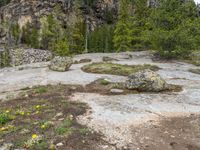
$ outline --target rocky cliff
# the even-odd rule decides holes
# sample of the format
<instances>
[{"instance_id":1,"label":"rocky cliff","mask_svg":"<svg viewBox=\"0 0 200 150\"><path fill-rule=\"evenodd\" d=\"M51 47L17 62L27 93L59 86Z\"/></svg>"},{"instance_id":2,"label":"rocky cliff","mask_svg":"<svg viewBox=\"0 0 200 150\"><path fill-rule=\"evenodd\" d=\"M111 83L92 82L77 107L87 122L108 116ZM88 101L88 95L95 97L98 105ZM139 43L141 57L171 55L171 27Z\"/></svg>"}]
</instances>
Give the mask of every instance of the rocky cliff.
<instances>
[{"instance_id":1,"label":"rocky cliff","mask_svg":"<svg viewBox=\"0 0 200 150\"><path fill-rule=\"evenodd\" d=\"M78 18L77 17L77 12L81 12L82 14L82 18L80 19L87 19L91 28L91 29L98 24L100 24L108 20L107 15L104 14L109 12L109 13L113 15L111 19L115 19L117 15L117 0L96 0L90 1L90 3L89 4L87 0L13 0L8 4L0 8L0 23L7 22L16 22L18 23L20 28L21 28L29 22L37 25L38 22L41 17L46 16L54 11L55 7L58 6L60 7L63 14L61 17L62 20L67 23L72 23L76 22ZM0 29L0 39L5 39L6 33L5 28L4 30L2 26Z\"/></svg>"}]
</instances>

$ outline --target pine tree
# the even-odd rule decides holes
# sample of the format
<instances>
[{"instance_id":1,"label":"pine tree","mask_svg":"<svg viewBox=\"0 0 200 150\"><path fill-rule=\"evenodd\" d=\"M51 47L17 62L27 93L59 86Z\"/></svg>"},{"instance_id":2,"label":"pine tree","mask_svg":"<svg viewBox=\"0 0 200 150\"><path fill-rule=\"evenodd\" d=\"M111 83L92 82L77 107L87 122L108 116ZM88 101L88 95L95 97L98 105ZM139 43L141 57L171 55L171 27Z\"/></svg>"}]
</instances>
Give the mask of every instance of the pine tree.
<instances>
[{"instance_id":1,"label":"pine tree","mask_svg":"<svg viewBox=\"0 0 200 150\"><path fill-rule=\"evenodd\" d=\"M147 49L149 45L149 43L148 39L146 39L145 35L146 31L148 31L150 27L149 24L149 19L151 11L151 8L147 7L147 0L134 0L133 3L134 10L132 14L131 15L133 24L132 25L132 30L133 38L132 43L133 49Z\"/></svg>"},{"instance_id":2,"label":"pine tree","mask_svg":"<svg viewBox=\"0 0 200 150\"><path fill-rule=\"evenodd\" d=\"M194 1L192 0L183 1L171 0L168 0L164 1L160 1L159 3L159 7L154 10L151 16L152 19L151 22L153 30L150 33L150 38L152 42L152 48L156 50L157 50L158 54L161 56L169 58L176 57L183 57L188 56L189 53L193 50L197 49L197 42L196 38L200 36L198 32L190 32L193 31L191 30L196 31L200 30L200 26L195 23L199 22L199 18L197 18L197 8Z\"/></svg>"},{"instance_id":3,"label":"pine tree","mask_svg":"<svg viewBox=\"0 0 200 150\"><path fill-rule=\"evenodd\" d=\"M120 0L119 5L118 21L117 21L114 33L114 37L113 41L117 52L122 51L127 51L131 49L131 43L133 38L132 35L132 26L131 19L129 13L129 4L128 0Z\"/></svg>"}]
</instances>

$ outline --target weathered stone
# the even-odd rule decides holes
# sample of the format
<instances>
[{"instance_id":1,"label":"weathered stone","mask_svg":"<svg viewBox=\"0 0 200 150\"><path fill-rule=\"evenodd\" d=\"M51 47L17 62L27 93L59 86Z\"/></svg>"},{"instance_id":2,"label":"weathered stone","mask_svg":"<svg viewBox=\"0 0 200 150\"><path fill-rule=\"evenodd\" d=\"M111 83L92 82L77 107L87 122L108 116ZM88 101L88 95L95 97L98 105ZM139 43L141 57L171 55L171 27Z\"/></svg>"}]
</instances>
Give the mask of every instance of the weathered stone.
<instances>
[{"instance_id":1,"label":"weathered stone","mask_svg":"<svg viewBox=\"0 0 200 150\"><path fill-rule=\"evenodd\" d=\"M164 79L161 78L157 73L152 71L148 69L145 70L141 71L140 71L136 73L130 75L127 80L125 84L126 88L130 90L146 91L149 92L157 92L162 91L167 89L167 84Z\"/></svg>"},{"instance_id":2,"label":"weathered stone","mask_svg":"<svg viewBox=\"0 0 200 150\"><path fill-rule=\"evenodd\" d=\"M59 147L63 146L64 144L60 142L61 143L57 143L56 146Z\"/></svg>"},{"instance_id":3,"label":"weathered stone","mask_svg":"<svg viewBox=\"0 0 200 150\"><path fill-rule=\"evenodd\" d=\"M106 56L101 59L106 62L109 61L117 61L119 60L109 57Z\"/></svg>"},{"instance_id":4,"label":"weathered stone","mask_svg":"<svg viewBox=\"0 0 200 150\"><path fill-rule=\"evenodd\" d=\"M43 50L37 49L28 49L19 48L15 49L11 49L9 53L10 57L10 62L11 60L10 65L13 66L19 66L19 65L35 63L40 62L44 62L49 61L52 57L52 55L50 51Z\"/></svg>"},{"instance_id":5,"label":"weathered stone","mask_svg":"<svg viewBox=\"0 0 200 150\"><path fill-rule=\"evenodd\" d=\"M37 26L39 21L41 17L46 16L47 16L52 13L55 9L55 7L60 6L59 17L60 21L61 19L63 23L63 25L67 23L69 25L73 24L80 21L80 19L84 20L86 18L83 18L77 17L80 11L83 12L83 17L87 15L89 28L93 30L96 25L101 24L107 20L107 15L105 15L105 13L108 9L112 12L113 16L113 21L117 16L117 1L115 0L97 0L93 3L92 7L89 7L85 5L84 1L66 0L12 0L9 4L3 7L0 7L0 23L5 22L16 22L18 23L20 28L24 26L29 22L35 26ZM8 39L7 38L7 28L1 28L1 25L0 27L0 43L7 43ZM80 3L80 7L77 8L77 7ZM76 10L79 9L81 10Z\"/></svg>"},{"instance_id":6,"label":"weathered stone","mask_svg":"<svg viewBox=\"0 0 200 150\"><path fill-rule=\"evenodd\" d=\"M111 89L110 92L114 94L120 94L124 92L123 90L119 89Z\"/></svg>"},{"instance_id":7,"label":"weathered stone","mask_svg":"<svg viewBox=\"0 0 200 150\"><path fill-rule=\"evenodd\" d=\"M9 150L13 149L13 144L11 143L4 143L3 146L0 146L0 150Z\"/></svg>"},{"instance_id":8,"label":"weathered stone","mask_svg":"<svg viewBox=\"0 0 200 150\"><path fill-rule=\"evenodd\" d=\"M69 57L64 57L56 56L54 59L53 58L49 67L50 69L54 71L58 71L63 72L69 70L70 67L73 63L72 59Z\"/></svg>"},{"instance_id":9,"label":"weathered stone","mask_svg":"<svg viewBox=\"0 0 200 150\"><path fill-rule=\"evenodd\" d=\"M93 61L90 59L79 59L81 60L76 60L73 62L74 64L87 63Z\"/></svg>"}]
</instances>

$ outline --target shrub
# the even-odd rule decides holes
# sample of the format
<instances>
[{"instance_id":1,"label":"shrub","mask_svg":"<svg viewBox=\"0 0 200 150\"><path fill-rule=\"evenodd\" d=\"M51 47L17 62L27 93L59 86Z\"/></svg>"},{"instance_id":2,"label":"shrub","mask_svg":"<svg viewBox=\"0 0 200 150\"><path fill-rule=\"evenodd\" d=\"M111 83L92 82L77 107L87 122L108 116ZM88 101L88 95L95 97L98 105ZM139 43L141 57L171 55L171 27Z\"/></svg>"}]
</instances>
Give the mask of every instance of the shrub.
<instances>
[{"instance_id":1,"label":"shrub","mask_svg":"<svg viewBox=\"0 0 200 150\"><path fill-rule=\"evenodd\" d=\"M3 125L12 120L14 118L12 116L6 113L2 113L1 111L0 116L0 125Z\"/></svg>"},{"instance_id":2,"label":"shrub","mask_svg":"<svg viewBox=\"0 0 200 150\"><path fill-rule=\"evenodd\" d=\"M70 54L69 51L69 46L67 40L60 40L56 41L53 50L54 48L54 53L55 55L64 56L68 56Z\"/></svg>"}]
</instances>

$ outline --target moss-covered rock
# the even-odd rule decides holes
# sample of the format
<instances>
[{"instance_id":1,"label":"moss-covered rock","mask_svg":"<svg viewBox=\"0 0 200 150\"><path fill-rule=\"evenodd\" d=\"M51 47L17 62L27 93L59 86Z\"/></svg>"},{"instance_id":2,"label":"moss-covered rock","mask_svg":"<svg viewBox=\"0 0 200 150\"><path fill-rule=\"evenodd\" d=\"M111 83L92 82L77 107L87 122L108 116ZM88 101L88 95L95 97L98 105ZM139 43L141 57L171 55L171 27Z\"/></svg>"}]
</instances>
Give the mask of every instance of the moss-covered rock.
<instances>
[{"instance_id":1,"label":"moss-covered rock","mask_svg":"<svg viewBox=\"0 0 200 150\"><path fill-rule=\"evenodd\" d=\"M167 89L167 85L166 81L162 78L157 73L152 71L148 69L147 70L143 70L129 76L126 82L126 88L130 90L135 90L149 92L158 92L163 91Z\"/></svg>"},{"instance_id":2,"label":"moss-covered rock","mask_svg":"<svg viewBox=\"0 0 200 150\"><path fill-rule=\"evenodd\" d=\"M70 67L73 63L72 59L69 57L64 57L56 56L54 59L53 58L49 67L50 69L54 71L58 71L63 72L69 70Z\"/></svg>"}]
</instances>

